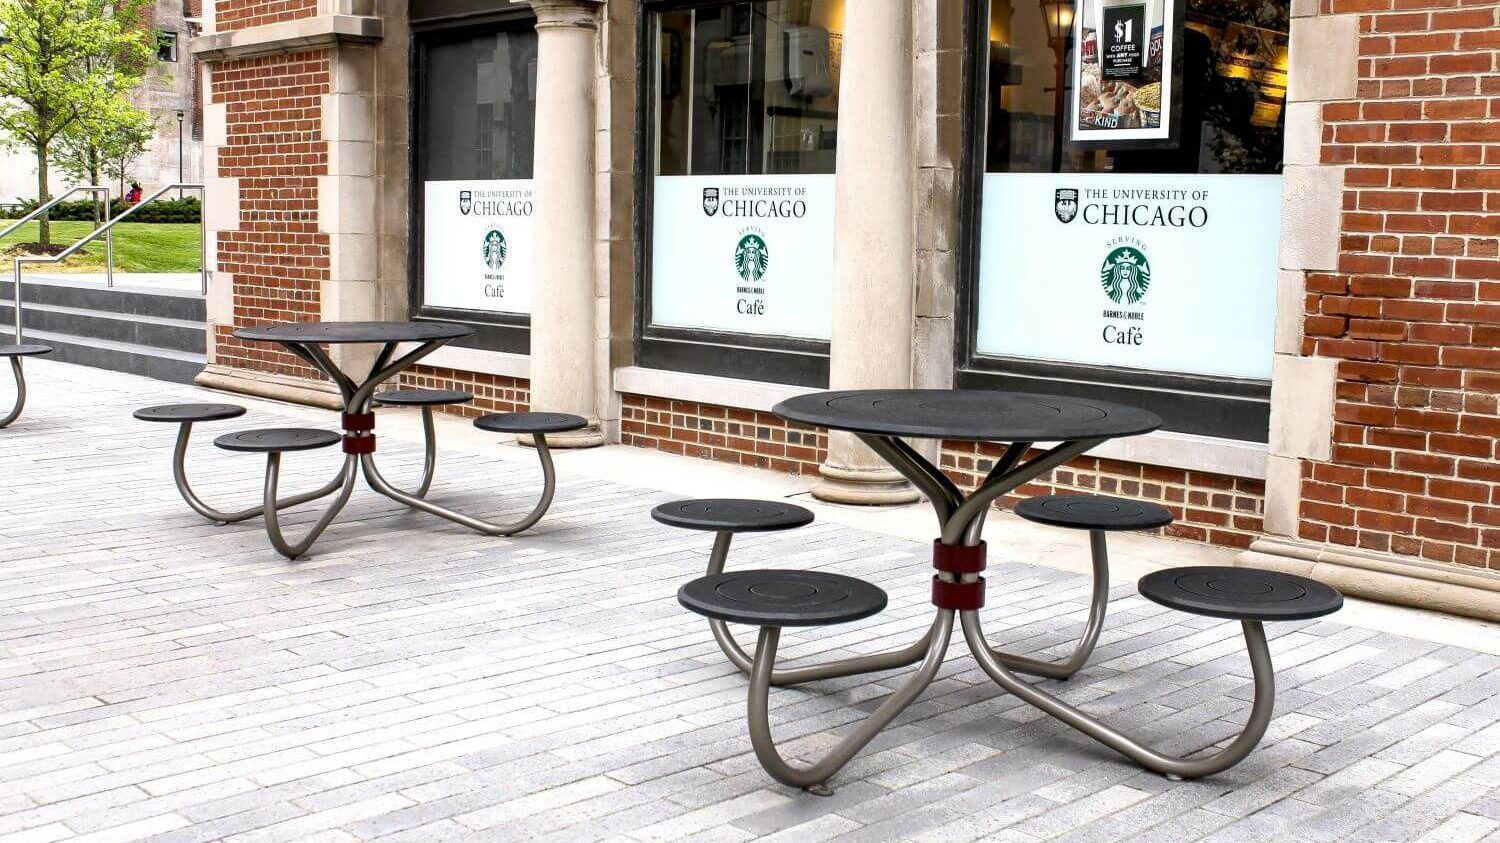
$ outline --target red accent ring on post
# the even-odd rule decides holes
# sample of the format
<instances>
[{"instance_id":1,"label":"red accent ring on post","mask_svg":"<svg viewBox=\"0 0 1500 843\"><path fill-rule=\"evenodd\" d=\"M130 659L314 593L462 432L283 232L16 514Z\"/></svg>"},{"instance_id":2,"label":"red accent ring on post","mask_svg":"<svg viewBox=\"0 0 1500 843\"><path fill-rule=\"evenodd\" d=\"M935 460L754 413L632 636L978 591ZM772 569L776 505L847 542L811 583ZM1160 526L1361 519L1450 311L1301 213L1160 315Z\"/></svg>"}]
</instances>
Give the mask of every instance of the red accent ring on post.
<instances>
[{"instance_id":1,"label":"red accent ring on post","mask_svg":"<svg viewBox=\"0 0 1500 843\"><path fill-rule=\"evenodd\" d=\"M934 575L932 583L932 603L939 608L960 611L981 609L985 603L985 579L979 578L976 582L964 583L947 582Z\"/></svg>"},{"instance_id":2,"label":"red accent ring on post","mask_svg":"<svg viewBox=\"0 0 1500 843\"><path fill-rule=\"evenodd\" d=\"M361 455L374 453L376 449L376 437L372 434L367 435L355 436L346 435L343 439L343 453Z\"/></svg>"},{"instance_id":3,"label":"red accent ring on post","mask_svg":"<svg viewBox=\"0 0 1500 843\"><path fill-rule=\"evenodd\" d=\"M370 431L375 428L375 413L343 413L342 418L342 426L344 430L352 432L361 432Z\"/></svg>"},{"instance_id":4,"label":"red accent ring on post","mask_svg":"<svg viewBox=\"0 0 1500 843\"><path fill-rule=\"evenodd\" d=\"M945 545L940 539L933 542L933 567L939 571L958 574L979 573L986 569L987 546L983 540L976 546Z\"/></svg>"}]
</instances>

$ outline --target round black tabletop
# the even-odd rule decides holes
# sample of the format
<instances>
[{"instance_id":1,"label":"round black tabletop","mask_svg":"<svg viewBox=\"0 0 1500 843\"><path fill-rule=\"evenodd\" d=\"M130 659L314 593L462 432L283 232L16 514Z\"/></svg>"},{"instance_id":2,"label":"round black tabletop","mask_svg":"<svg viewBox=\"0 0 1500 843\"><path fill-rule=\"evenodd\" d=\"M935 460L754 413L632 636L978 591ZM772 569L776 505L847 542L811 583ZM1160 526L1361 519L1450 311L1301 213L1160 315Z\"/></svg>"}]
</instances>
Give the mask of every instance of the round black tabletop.
<instances>
[{"instance_id":1,"label":"round black tabletop","mask_svg":"<svg viewBox=\"0 0 1500 843\"><path fill-rule=\"evenodd\" d=\"M234 336L247 340L292 343L343 344L402 342L419 342L456 339L473 335L473 329L461 324L441 322L385 321L350 322L307 322L274 324L256 327L235 329Z\"/></svg>"},{"instance_id":2,"label":"round black tabletop","mask_svg":"<svg viewBox=\"0 0 1500 843\"><path fill-rule=\"evenodd\" d=\"M1163 421L1152 412L1116 403L1063 396L986 390L898 390L864 390L811 393L782 401L773 407L773 412L788 420L808 425L852 432L922 438L972 441L1027 442L1121 437L1143 434L1158 428Z\"/></svg>"}]
</instances>

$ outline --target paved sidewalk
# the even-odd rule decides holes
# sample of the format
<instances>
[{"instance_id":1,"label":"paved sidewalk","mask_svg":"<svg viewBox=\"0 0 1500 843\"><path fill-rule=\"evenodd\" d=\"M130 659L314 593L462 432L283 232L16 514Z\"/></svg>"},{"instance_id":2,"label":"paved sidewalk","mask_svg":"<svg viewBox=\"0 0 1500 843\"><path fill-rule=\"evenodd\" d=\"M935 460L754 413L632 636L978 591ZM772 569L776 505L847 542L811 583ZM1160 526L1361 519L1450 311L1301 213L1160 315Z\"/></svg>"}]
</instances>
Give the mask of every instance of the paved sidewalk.
<instances>
[{"instance_id":1,"label":"paved sidewalk","mask_svg":"<svg viewBox=\"0 0 1500 843\"><path fill-rule=\"evenodd\" d=\"M1178 784L1142 771L998 691L958 645L932 689L836 779L836 795L825 799L773 785L748 751L743 678L724 663L701 620L676 606L674 589L703 569L709 536L661 528L645 512L675 495L598 479L580 470L588 454L560 453L558 502L536 530L514 539L490 539L403 508L362 488L307 561L288 563L270 550L259 522L216 528L193 515L176 495L168 473L173 427L133 422L129 411L148 404L204 398L204 391L46 361L28 367L33 392L25 417L0 434L7 499L0 530L0 840L175 840L788 840L1482 840L1500 836L1500 656L1330 621L1268 626L1280 681L1276 717L1261 748L1240 767L1210 779ZM1239 730L1251 688L1236 625L1164 611L1118 584L1095 661L1058 692L1175 752L1202 748ZM860 624L783 636L786 657L845 655L909 643L930 619L928 546L822 520L795 533L749 537L737 544L730 566L778 565L833 570L871 579L891 592L890 609ZM987 623L997 644L1060 653L1078 632L1088 604L1085 577L1016 563L993 535ZM493 518L528 510L541 475L529 450L456 435L445 440L433 497ZM774 692L773 726L790 754L818 754L886 695L897 675ZM247 418L201 426L188 468L203 496L227 508L258 499L262 459L213 450L211 437L238 427L336 422L332 413L253 403ZM309 488L331 475L341 455L334 450L287 456L283 489ZM394 482L411 486L419 473L420 447L383 435L381 465ZM287 520L294 537L313 517L307 511Z\"/></svg>"}]
</instances>

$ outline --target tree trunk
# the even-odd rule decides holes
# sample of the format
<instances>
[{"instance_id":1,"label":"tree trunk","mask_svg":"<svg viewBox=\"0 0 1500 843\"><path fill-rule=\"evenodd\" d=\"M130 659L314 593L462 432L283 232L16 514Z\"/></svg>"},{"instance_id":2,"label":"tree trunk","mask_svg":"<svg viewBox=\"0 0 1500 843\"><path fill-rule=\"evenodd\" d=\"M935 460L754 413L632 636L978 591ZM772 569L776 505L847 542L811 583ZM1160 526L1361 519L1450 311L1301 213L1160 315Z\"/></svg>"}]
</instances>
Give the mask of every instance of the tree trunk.
<instances>
[{"instance_id":1,"label":"tree trunk","mask_svg":"<svg viewBox=\"0 0 1500 843\"><path fill-rule=\"evenodd\" d=\"M46 144L38 144L36 148L38 181L38 202L39 206L46 203L49 199L48 192L48 148ZM50 226L48 214L43 214L39 219L39 234L38 241L44 248L50 246Z\"/></svg>"},{"instance_id":2,"label":"tree trunk","mask_svg":"<svg viewBox=\"0 0 1500 843\"><path fill-rule=\"evenodd\" d=\"M102 185L101 176L101 156L98 150L91 148L88 152L88 173L89 177L88 184L92 186ZM96 230L101 224L100 202L102 197L97 193L92 193L93 199L93 226ZM110 212L106 205L103 215L107 218Z\"/></svg>"}]
</instances>

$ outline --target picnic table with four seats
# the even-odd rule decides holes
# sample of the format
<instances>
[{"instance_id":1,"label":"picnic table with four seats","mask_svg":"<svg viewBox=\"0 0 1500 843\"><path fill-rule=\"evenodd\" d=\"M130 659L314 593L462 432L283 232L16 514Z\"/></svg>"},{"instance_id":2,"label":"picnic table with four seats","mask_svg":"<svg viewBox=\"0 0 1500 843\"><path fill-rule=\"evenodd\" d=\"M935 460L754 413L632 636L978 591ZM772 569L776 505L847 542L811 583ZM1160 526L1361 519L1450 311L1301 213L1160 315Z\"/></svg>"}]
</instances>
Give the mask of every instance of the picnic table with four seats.
<instances>
[{"instance_id":1,"label":"picnic table with four seats","mask_svg":"<svg viewBox=\"0 0 1500 843\"><path fill-rule=\"evenodd\" d=\"M874 615L885 607L886 594L875 585L834 573L783 570L723 571L731 534L742 530L790 528L812 520L764 501L689 501L659 506L653 516L668 524L718 532L707 575L684 585L678 595L683 607L709 618L714 636L728 658L750 676L748 713L751 744L764 769L782 783L817 791L927 688L944 661L956 623L979 666L1004 690L1149 769L1174 777L1199 777L1223 770L1245 758L1265 733L1273 709L1274 677L1262 621L1317 617L1337 610L1343 599L1331 588L1303 577L1245 569L1216 567L1159 571L1142 579L1138 587L1144 597L1180 611L1240 621L1253 673L1254 697L1245 727L1232 742L1205 755L1174 758L1137 741L1020 676L1018 672L1064 679L1085 664L1098 639L1108 599L1106 531L1158 528L1170 522L1170 512L1157 505L1101 496L1050 496L1023 501L1015 511L1026 520L1090 532L1094 580L1093 600L1083 636L1070 657L1057 663L1000 650L987 640L979 611L985 604L987 554L983 531L993 502L1110 439L1148 433L1162 424L1155 414L1121 404L1062 396L980 390L866 390L808 394L780 402L773 412L794 423L851 432L918 488L936 512L940 535L933 543L931 595L935 615L926 633L912 645L883 653L790 668L775 665L781 628L846 623ZM826 756L807 767L783 760L772 739L768 715L769 687L912 666L919 668ZM1007 443L1006 448L977 488L967 494L903 438ZM754 655L746 654L727 629L731 622L760 628Z\"/></svg>"},{"instance_id":2,"label":"picnic table with four seats","mask_svg":"<svg viewBox=\"0 0 1500 843\"><path fill-rule=\"evenodd\" d=\"M580 416L557 413L493 413L474 420L480 430L531 437L543 471L543 490L532 511L512 522L496 523L462 513L426 500L435 470L436 449L432 407L471 401L473 396L459 391L402 389L381 393L376 390L449 342L472 335L473 328L452 322L329 322L287 323L235 330L240 339L278 343L327 376L335 385L342 401L341 433L311 428L260 428L218 436L214 445L228 451L267 455L262 504L230 514L206 506L186 481L185 454L192 423L234 417L244 410L233 405L169 405L138 410L136 417L146 421L177 422L180 426L173 467L179 490L193 509L213 521L225 523L263 516L268 536L277 551L293 560L305 554L346 504L361 473L371 489L407 506L446 519L487 535L510 535L530 528L545 514L553 499L557 477L545 435L584 428L588 422ZM424 468L418 487L410 494L389 482L376 466L375 405L420 407L423 413ZM341 443L345 458L338 474L322 488L282 500L277 497L282 454L330 447ZM330 495L337 495L300 542L288 540L280 527L279 510ZM367 373L357 377L344 372L324 345L376 345L380 347Z\"/></svg>"}]
</instances>

